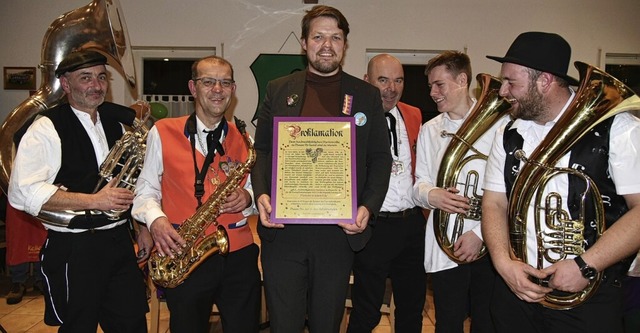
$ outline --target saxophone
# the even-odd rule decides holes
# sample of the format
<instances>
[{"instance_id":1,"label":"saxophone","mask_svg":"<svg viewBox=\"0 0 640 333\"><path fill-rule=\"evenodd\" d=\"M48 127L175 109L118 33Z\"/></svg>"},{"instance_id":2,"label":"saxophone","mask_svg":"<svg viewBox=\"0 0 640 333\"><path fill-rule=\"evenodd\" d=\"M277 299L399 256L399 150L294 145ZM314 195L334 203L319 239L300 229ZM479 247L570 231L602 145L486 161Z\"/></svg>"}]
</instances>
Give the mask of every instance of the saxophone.
<instances>
[{"instance_id":1,"label":"saxophone","mask_svg":"<svg viewBox=\"0 0 640 333\"><path fill-rule=\"evenodd\" d=\"M156 284L166 288L174 288L180 284L207 258L217 253L225 255L229 251L228 237L224 228L218 225L217 218L220 214L220 210L227 196L239 186L244 177L251 169L255 163L256 155L253 143L245 131L246 123L234 116L236 125L243 137L248 150L247 160L230 173L224 183L220 184L203 205L200 206L192 216L184 221L176 231L186 242L185 250L181 254L175 253L173 259L168 256L160 257L156 251L151 256L149 260L149 275ZM217 227L214 233L204 237L204 233L211 224Z\"/></svg>"}]
</instances>

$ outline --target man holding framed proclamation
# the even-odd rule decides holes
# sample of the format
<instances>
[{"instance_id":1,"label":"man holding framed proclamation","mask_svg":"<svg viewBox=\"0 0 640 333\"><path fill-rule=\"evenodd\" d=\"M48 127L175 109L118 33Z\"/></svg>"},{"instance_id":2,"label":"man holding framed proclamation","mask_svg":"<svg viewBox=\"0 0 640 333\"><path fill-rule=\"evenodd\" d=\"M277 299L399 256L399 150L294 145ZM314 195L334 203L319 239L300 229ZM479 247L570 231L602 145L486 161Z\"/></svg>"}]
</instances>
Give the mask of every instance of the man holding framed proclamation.
<instances>
[{"instance_id":1,"label":"man holding framed proclamation","mask_svg":"<svg viewBox=\"0 0 640 333\"><path fill-rule=\"evenodd\" d=\"M372 234L368 223L372 216L380 210L388 187L392 161L388 136L382 135L387 129L379 89L342 71L341 65L346 47L349 24L340 11L328 6L318 5L309 10L302 20L301 42L309 63L307 69L275 80L269 83L263 104L259 110L255 145L257 159L251 175L255 198L260 212L258 231L262 246L261 256L267 303L272 330L280 332L302 332L307 317L310 332L338 332L343 313L349 278L355 252L363 248ZM355 183L355 199L355 220L333 217L335 207L325 215L301 222L283 224L277 215L287 202L287 196L283 201L280 187L272 192L274 171L290 176L303 186L294 186L299 190L315 178L324 183L312 185L316 192L299 193L311 199L326 195L342 180ZM304 134L332 132L311 121L319 118L329 123L336 118L349 126L349 136L344 136L338 141L347 145L340 155L329 148L338 137L317 135L324 142L304 145L302 150L277 145L274 151L274 141L285 138L292 143L309 138ZM355 166L355 175L348 177L344 166L338 166L341 160L349 160ZM277 117L300 117L286 126L285 133L273 125L292 120ZM321 171L305 170L314 162L328 168ZM297 154L292 162L287 160L288 153ZM302 211L289 210L300 218ZM286 154L278 155L280 149L287 150ZM355 150L355 156L344 153ZM285 184L285 191L294 189ZM353 188L342 183L341 188ZM346 193L336 193L347 198Z\"/></svg>"}]
</instances>

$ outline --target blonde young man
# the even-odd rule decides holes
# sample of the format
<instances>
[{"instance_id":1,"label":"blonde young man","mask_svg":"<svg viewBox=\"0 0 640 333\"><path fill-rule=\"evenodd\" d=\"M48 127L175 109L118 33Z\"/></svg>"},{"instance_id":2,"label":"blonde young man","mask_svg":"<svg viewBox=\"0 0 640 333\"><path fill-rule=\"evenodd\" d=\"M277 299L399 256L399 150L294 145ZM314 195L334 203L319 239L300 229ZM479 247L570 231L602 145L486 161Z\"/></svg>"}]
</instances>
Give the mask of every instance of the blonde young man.
<instances>
[{"instance_id":1,"label":"blonde young man","mask_svg":"<svg viewBox=\"0 0 640 333\"><path fill-rule=\"evenodd\" d=\"M449 228L453 228L457 215L466 213L470 209L469 200L463 193L464 185L448 188L436 188L436 178L445 150L452 139L448 136L443 138L440 132L456 133L477 101L468 94L471 81L471 67L469 57L464 53L449 51L441 54L429 61L425 72L430 88L430 96L436 103L441 114L423 125L420 132L417 149L416 182L414 186L414 195L419 205L429 209L440 209L450 214ZM439 246L435 237L433 214L430 214L427 225L424 267L427 273L431 273L436 319L436 333L462 333L464 320L470 315L472 326L472 332L494 332L489 312L489 303L494 276L489 256L476 260L483 243L479 221L464 218L464 231L454 245L454 253L459 259L468 263L458 265L447 256ZM466 164L460 173L458 180L464 180L470 171L477 171L480 175L477 188L481 188L485 162L479 159ZM495 130L499 125L495 124L472 145L476 149L488 155Z\"/></svg>"}]
</instances>

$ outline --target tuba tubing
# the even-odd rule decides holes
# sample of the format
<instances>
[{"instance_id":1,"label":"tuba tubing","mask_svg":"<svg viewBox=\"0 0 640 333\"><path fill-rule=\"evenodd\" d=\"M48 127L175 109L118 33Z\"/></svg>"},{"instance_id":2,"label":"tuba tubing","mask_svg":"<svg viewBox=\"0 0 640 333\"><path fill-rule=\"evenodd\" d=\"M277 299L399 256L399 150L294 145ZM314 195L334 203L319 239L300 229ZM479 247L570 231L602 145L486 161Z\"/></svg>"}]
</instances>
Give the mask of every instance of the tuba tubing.
<instances>
[{"instance_id":1,"label":"tuba tubing","mask_svg":"<svg viewBox=\"0 0 640 333\"><path fill-rule=\"evenodd\" d=\"M570 151L574 144L599 123L622 112L640 109L640 99L631 89L609 74L595 67L582 62L574 62L575 66L579 72L581 82L574 99L565 112L534 151L526 158L523 151L516 151L517 158L526 161L521 168L515 181L510 195L507 213L512 254L518 260L527 263L527 231L528 209L535 196L538 200L547 181L562 172L568 172L580 177L587 182L587 189L591 188L591 192L595 204L596 220L596 239L604 232L605 224L604 207L597 188L590 178L581 172L573 169L555 167L560 158ZM576 293L549 293L541 303L546 307L554 309L570 309L581 304L594 294L602 278L602 271L584 290ZM542 269L543 260L538 256L537 268ZM544 251L540 246L540 239L538 239L538 255ZM536 215L536 230L540 229L539 219ZM586 250L581 248L574 254L578 255Z\"/></svg>"},{"instance_id":2,"label":"tuba tubing","mask_svg":"<svg viewBox=\"0 0 640 333\"><path fill-rule=\"evenodd\" d=\"M505 115L512 105L499 95L499 91L501 84L500 80L488 74L480 73L476 77L481 92L474 108L470 112L467 118L455 134L443 132L442 136L451 136L452 139L445 151L439 167L435 185L440 188L449 188L463 183L458 179L463 166L474 160L480 159L486 161L487 156L473 147L474 143L501 118ZM449 258L458 264L463 264L468 262L459 259L454 253L453 247L458 237L462 234L465 218L480 219L481 196L472 193L470 200L474 202L473 206L477 207L471 215L476 215L472 217L465 214L456 214L456 222L452 233L448 232L451 214L439 209L433 210L434 218L433 228L438 245ZM484 244L476 260L485 255L487 250ZM468 182L464 181L465 188L469 187ZM467 195L464 190L462 195ZM469 150L473 152L468 155Z\"/></svg>"},{"instance_id":3,"label":"tuba tubing","mask_svg":"<svg viewBox=\"0 0 640 333\"><path fill-rule=\"evenodd\" d=\"M0 128L0 187L6 194L14 156L15 148L13 140L14 134L30 119L40 112L58 105L64 102L64 93L54 73L57 66L67 54L80 49L93 49L109 56L117 63L119 68L129 84L132 88L136 86L136 80L132 53L124 19L118 0L95 0L87 5L63 14L51 23L43 39L42 46L40 70L42 75L42 82L36 93L31 96L11 111Z\"/></svg>"},{"instance_id":4,"label":"tuba tubing","mask_svg":"<svg viewBox=\"0 0 640 333\"><path fill-rule=\"evenodd\" d=\"M137 178L143 166L146 152L146 139L148 132L145 122L151 114L149 103L139 100L134 106L140 110L140 120L132 108L122 106L105 101L98 109L106 109L100 117L113 119L129 127L120 139L118 139L101 165L98 174L99 178L92 193L97 192L107 183L115 179L115 186L135 192ZM62 227L77 228L97 227L120 220L128 210L108 210L104 211L94 210L77 210L53 211L41 210L37 217L43 224Z\"/></svg>"}]
</instances>

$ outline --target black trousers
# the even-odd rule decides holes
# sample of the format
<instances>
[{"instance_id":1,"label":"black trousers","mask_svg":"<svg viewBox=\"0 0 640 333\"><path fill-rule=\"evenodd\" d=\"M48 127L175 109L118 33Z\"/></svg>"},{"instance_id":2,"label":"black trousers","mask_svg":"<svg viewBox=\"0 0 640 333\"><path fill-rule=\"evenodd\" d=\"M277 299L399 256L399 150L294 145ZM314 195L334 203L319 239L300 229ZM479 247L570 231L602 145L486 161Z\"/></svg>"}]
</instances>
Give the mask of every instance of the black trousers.
<instances>
[{"instance_id":1,"label":"black trousers","mask_svg":"<svg viewBox=\"0 0 640 333\"><path fill-rule=\"evenodd\" d=\"M260 275L257 264L259 250L257 245L252 244L239 250L229 253L225 256L217 254L205 259L182 284L174 288L165 289L167 304L170 314L170 330L174 333L205 333L209 331L209 320L213 304L217 305L221 318L224 332L253 333L258 332L260 304Z\"/></svg>"},{"instance_id":2,"label":"black trousers","mask_svg":"<svg viewBox=\"0 0 640 333\"><path fill-rule=\"evenodd\" d=\"M301 333L305 325L305 318L308 318L308 327L310 332L324 333L337 333L343 316L349 280L354 255L343 229L335 225L286 225L284 229L280 229L273 240L262 239L262 263L266 296L270 322L270 332L275 333Z\"/></svg>"},{"instance_id":3,"label":"black trousers","mask_svg":"<svg viewBox=\"0 0 640 333\"><path fill-rule=\"evenodd\" d=\"M394 301L396 306L395 317L395 331L406 333L414 332L420 333L422 329L423 310L426 296L426 276L424 268L425 217L418 208L413 214L404 218L400 217L378 218L375 222L372 237L363 250L356 254L353 268L354 282L351 295L353 308L349 317L348 333L370 332L378 325L381 316L380 309L383 302L387 277L391 277Z\"/></svg>"},{"instance_id":4,"label":"black trousers","mask_svg":"<svg viewBox=\"0 0 640 333\"><path fill-rule=\"evenodd\" d=\"M494 292L491 305L491 313L498 333L514 332L515 328L520 333L623 333L622 324L623 307L622 288L618 283L610 281L603 282L593 296L581 305L569 310L555 310L546 308L538 303L530 303L520 300L507 286L502 278L498 276L495 281Z\"/></svg>"},{"instance_id":5,"label":"black trousers","mask_svg":"<svg viewBox=\"0 0 640 333\"><path fill-rule=\"evenodd\" d=\"M437 333L462 333L465 319L471 316L471 333L493 333L494 329L489 309L493 286L496 274L488 254L482 258L470 263L460 265L450 269L430 274L433 290Z\"/></svg>"},{"instance_id":6,"label":"black trousers","mask_svg":"<svg viewBox=\"0 0 640 333\"><path fill-rule=\"evenodd\" d=\"M41 251L41 267L45 284L45 323L49 325L61 325L58 332L95 332L99 323L104 332L126 332L147 333L145 314L148 310L145 280L137 264L131 237L126 224L108 230L100 231L88 231L80 233L62 233L49 230L47 239Z\"/></svg>"}]
</instances>

